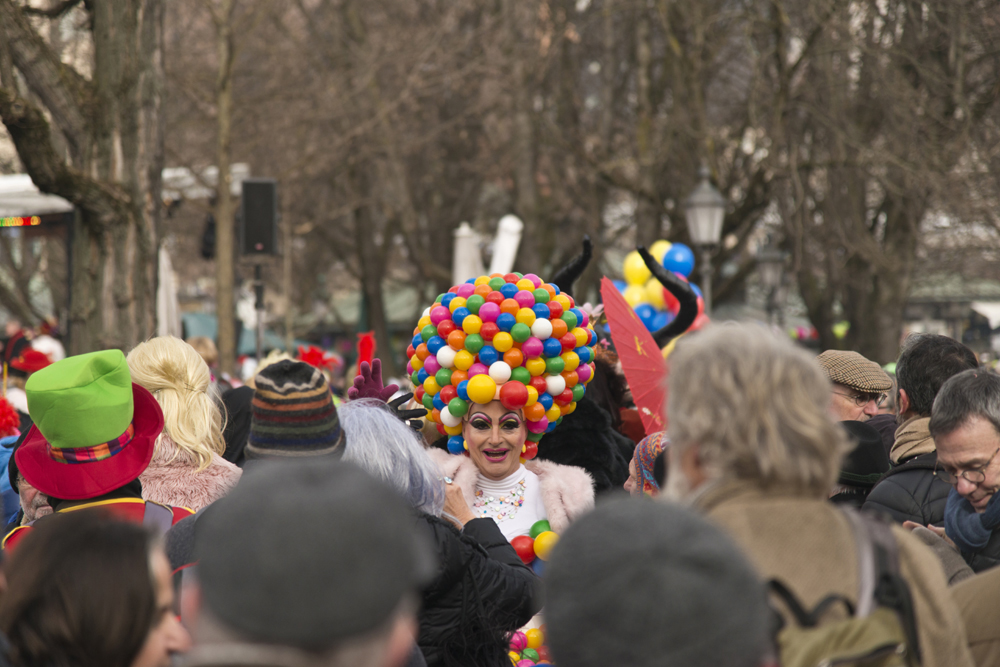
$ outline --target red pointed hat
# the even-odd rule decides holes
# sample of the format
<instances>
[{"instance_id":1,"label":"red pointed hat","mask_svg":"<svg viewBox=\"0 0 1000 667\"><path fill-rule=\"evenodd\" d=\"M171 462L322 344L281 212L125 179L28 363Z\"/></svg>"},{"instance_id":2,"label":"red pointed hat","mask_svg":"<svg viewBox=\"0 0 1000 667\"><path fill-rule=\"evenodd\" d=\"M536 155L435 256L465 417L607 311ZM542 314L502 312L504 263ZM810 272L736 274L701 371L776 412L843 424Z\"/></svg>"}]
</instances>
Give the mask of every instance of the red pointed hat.
<instances>
[{"instance_id":1,"label":"red pointed hat","mask_svg":"<svg viewBox=\"0 0 1000 667\"><path fill-rule=\"evenodd\" d=\"M49 357L45 354L32 348L27 348L10 362L11 367L27 373L33 373L45 368L52 363Z\"/></svg>"},{"instance_id":2,"label":"red pointed hat","mask_svg":"<svg viewBox=\"0 0 1000 667\"><path fill-rule=\"evenodd\" d=\"M148 466L164 422L160 406L149 391L132 382L125 357L120 350L107 350L66 358L32 374L25 385L30 415L34 422L22 445L15 454L16 465L28 483L46 495L65 500L81 500L101 496L136 479Z\"/></svg>"}]
</instances>

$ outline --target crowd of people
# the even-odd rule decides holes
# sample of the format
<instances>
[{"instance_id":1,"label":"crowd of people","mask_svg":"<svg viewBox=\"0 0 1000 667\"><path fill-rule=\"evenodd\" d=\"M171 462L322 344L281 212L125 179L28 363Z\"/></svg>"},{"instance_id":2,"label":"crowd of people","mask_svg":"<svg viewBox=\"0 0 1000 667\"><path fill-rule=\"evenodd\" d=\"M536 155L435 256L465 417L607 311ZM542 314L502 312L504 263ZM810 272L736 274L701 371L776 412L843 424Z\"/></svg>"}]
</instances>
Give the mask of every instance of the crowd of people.
<instances>
[{"instance_id":1,"label":"crowd of people","mask_svg":"<svg viewBox=\"0 0 1000 667\"><path fill-rule=\"evenodd\" d=\"M496 274L455 287L425 310L408 351L410 391L383 382L379 360L362 364L345 396L336 395L323 365L288 357L261 364L247 386L230 386L212 373L204 342L155 337L128 351L106 350L67 357L9 326L2 356L10 373L0 405L0 460L5 519L0 582L0 667L217 667L588 666L791 667L822 665L1000 666L1000 375L980 366L972 350L946 336L920 334L905 339L892 374L855 352L831 350L816 355L768 329L752 324L715 324L679 337L667 357L665 431L645 433L614 349L594 311L574 303L569 282Z\"/></svg>"}]
</instances>

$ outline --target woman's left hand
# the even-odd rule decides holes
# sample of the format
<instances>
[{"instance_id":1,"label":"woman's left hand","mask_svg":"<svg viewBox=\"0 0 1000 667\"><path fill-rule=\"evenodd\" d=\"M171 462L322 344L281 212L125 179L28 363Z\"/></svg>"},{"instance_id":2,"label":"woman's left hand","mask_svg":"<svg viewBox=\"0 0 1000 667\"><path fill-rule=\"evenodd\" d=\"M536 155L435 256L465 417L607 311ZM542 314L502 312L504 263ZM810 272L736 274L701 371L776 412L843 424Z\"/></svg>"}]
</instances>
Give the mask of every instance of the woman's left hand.
<instances>
[{"instance_id":1,"label":"woman's left hand","mask_svg":"<svg viewBox=\"0 0 1000 667\"><path fill-rule=\"evenodd\" d=\"M454 483L449 483L445 485L446 495L443 511L443 515L457 525L459 529L463 528L465 524L475 518L474 514L465 497L461 485Z\"/></svg>"}]
</instances>

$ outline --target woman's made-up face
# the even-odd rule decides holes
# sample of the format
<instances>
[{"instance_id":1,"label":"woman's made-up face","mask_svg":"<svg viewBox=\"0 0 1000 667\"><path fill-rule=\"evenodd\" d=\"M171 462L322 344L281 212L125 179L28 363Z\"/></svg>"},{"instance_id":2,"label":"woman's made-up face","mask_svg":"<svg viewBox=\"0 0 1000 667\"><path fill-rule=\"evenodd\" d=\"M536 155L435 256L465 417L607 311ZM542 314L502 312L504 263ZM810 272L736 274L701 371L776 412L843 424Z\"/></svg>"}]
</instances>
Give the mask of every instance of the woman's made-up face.
<instances>
[{"instance_id":1,"label":"woman's made-up face","mask_svg":"<svg viewBox=\"0 0 1000 667\"><path fill-rule=\"evenodd\" d=\"M500 480L513 474L520 466L520 456L527 432L521 411L510 410L504 407L500 401L493 401L484 405L473 405L463 423L463 436L468 446L470 457L483 475L492 480Z\"/></svg>"}]
</instances>

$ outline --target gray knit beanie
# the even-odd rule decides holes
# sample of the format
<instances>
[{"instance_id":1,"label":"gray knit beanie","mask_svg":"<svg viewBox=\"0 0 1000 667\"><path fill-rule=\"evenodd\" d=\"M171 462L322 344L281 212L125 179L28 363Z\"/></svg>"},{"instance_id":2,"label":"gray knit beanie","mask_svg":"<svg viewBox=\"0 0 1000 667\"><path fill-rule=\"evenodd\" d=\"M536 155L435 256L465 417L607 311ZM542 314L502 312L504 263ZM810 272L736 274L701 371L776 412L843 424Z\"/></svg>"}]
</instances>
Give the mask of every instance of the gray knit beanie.
<instances>
[{"instance_id":1,"label":"gray knit beanie","mask_svg":"<svg viewBox=\"0 0 1000 667\"><path fill-rule=\"evenodd\" d=\"M548 642L558 667L604 667L608 665L627 665L633 667L746 667L758 664L767 649L771 615L762 583L736 546L721 531L687 509L675 505L641 498L607 502L571 525L556 547L546 570Z\"/></svg>"}]
</instances>

